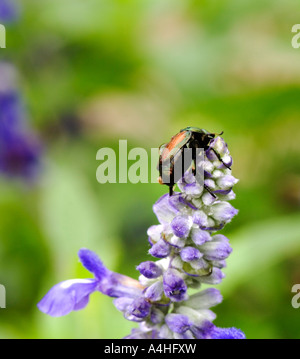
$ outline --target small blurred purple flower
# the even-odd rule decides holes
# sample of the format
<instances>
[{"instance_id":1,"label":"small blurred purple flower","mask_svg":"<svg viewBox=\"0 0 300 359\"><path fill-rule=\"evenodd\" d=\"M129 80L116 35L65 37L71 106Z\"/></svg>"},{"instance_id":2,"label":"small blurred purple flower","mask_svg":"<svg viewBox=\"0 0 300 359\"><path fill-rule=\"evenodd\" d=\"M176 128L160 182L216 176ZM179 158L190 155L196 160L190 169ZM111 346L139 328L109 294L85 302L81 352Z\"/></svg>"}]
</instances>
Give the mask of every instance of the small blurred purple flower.
<instances>
[{"instance_id":1,"label":"small blurred purple flower","mask_svg":"<svg viewBox=\"0 0 300 359\"><path fill-rule=\"evenodd\" d=\"M13 22L18 18L18 9L15 0L0 0L0 23L5 24Z\"/></svg>"},{"instance_id":2,"label":"small blurred purple flower","mask_svg":"<svg viewBox=\"0 0 300 359\"><path fill-rule=\"evenodd\" d=\"M21 100L14 83L15 72L11 66L5 63L0 63L0 76L1 80L0 89L0 174L10 178L19 178L30 181L35 179L41 165L40 160L42 150L41 145L34 134L28 128L26 124L24 111Z\"/></svg>"}]
</instances>

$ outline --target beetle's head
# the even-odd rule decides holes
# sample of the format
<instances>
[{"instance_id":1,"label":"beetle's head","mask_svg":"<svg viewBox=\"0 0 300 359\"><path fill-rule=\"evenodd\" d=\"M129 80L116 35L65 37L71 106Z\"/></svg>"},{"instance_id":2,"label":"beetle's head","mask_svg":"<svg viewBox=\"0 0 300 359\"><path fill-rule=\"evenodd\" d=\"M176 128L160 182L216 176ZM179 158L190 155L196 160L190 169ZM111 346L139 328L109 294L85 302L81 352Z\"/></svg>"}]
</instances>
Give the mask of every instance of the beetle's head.
<instances>
[{"instance_id":1,"label":"beetle's head","mask_svg":"<svg viewBox=\"0 0 300 359\"><path fill-rule=\"evenodd\" d=\"M223 131L219 134L215 133L211 133L207 135L209 137L207 138L213 139L217 136L219 136L223 135L224 131Z\"/></svg>"},{"instance_id":2,"label":"beetle's head","mask_svg":"<svg viewBox=\"0 0 300 359\"><path fill-rule=\"evenodd\" d=\"M209 145L215 137L220 136L223 134L223 130L220 134L214 133L209 133L205 134L205 138L204 143L205 141L206 145Z\"/></svg>"}]
</instances>

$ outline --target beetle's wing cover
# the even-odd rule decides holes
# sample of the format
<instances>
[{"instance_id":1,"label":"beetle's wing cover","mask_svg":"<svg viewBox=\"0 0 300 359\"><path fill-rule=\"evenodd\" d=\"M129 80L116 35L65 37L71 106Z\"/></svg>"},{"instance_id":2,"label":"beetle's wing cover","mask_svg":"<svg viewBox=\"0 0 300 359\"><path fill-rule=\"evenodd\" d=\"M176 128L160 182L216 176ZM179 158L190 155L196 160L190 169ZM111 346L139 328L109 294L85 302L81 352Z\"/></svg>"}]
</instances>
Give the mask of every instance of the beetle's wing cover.
<instances>
[{"instance_id":1,"label":"beetle's wing cover","mask_svg":"<svg viewBox=\"0 0 300 359\"><path fill-rule=\"evenodd\" d=\"M167 160L171 161L182 148L189 140L192 134L188 131L185 132L181 132L172 137L171 141L167 144L162 147L160 160L163 162Z\"/></svg>"}]
</instances>

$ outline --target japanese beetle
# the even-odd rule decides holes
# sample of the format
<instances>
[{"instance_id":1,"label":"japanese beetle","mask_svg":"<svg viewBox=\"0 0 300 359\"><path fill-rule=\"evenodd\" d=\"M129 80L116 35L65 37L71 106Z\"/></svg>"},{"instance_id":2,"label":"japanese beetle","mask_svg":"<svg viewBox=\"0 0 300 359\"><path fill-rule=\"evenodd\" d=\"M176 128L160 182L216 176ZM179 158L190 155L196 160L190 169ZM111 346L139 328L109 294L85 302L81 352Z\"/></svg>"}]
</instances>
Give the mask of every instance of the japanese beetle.
<instances>
[{"instance_id":1,"label":"japanese beetle","mask_svg":"<svg viewBox=\"0 0 300 359\"><path fill-rule=\"evenodd\" d=\"M213 139L215 138L216 134L208 132L207 130L194 127L187 127L172 137L169 143L160 146L159 161L158 165L159 175L159 183L169 186L169 195L172 196L175 183L179 181L187 170L193 163L193 173L196 174L195 167L196 169L196 163L197 149L203 149L204 151L208 150ZM217 152L212 147L212 149L220 161L228 168L229 168L222 160ZM215 197L216 197L205 184L204 188L208 191ZM173 170L177 164L180 169L180 171ZM187 155L188 152L184 149L191 149L189 157Z\"/></svg>"}]
</instances>

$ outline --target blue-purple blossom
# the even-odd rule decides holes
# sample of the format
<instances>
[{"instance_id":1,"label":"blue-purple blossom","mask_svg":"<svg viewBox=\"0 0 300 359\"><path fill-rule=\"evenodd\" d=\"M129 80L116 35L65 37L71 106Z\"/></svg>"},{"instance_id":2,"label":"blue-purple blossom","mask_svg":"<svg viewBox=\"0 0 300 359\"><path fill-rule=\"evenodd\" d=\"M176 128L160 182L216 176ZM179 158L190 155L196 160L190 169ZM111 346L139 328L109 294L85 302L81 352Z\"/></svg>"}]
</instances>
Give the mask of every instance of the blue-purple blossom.
<instances>
[{"instance_id":1,"label":"blue-purple blossom","mask_svg":"<svg viewBox=\"0 0 300 359\"><path fill-rule=\"evenodd\" d=\"M1 80L0 89L0 174L10 178L20 178L26 180L34 180L39 171L41 163L41 153L42 149L39 141L29 128L26 122L24 110L20 96L15 87L14 81L15 72L11 66L5 63L0 63L0 76Z\"/></svg>"},{"instance_id":2,"label":"blue-purple blossom","mask_svg":"<svg viewBox=\"0 0 300 359\"><path fill-rule=\"evenodd\" d=\"M12 22L16 20L18 16L18 11L17 6L15 0L1 0L0 3L0 23L2 23L4 24Z\"/></svg>"},{"instance_id":3,"label":"blue-purple blossom","mask_svg":"<svg viewBox=\"0 0 300 359\"><path fill-rule=\"evenodd\" d=\"M167 315L166 319L166 323L171 330L176 333L182 334L186 332L193 324L192 323L187 316L180 314L170 313L172 314Z\"/></svg>"},{"instance_id":4,"label":"blue-purple blossom","mask_svg":"<svg viewBox=\"0 0 300 359\"><path fill-rule=\"evenodd\" d=\"M185 262L190 262L201 258L203 255L197 248L191 247L186 247L181 250L180 255L181 259Z\"/></svg>"},{"instance_id":5,"label":"blue-purple blossom","mask_svg":"<svg viewBox=\"0 0 300 359\"><path fill-rule=\"evenodd\" d=\"M129 307L133 303L127 299L129 298L132 300L139 298L144 288L139 282L117 273L111 271L106 268L96 254L89 250L85 249L81 249L78 255L83 266L94 275L94 279L78 279L68 280L54 286L42 300L38 303L38 308L43 312L54 317L58 317L68 314L72 311L83 309L88 303L89 297L93 292L98 291L111 297L121 298L125 298ZM142 309L137 308L137 311Z\"/></svg>"},{"instance_id":6,"label":"blue-purple blossom","mask_svg":"<svg viewBox=\"0 0 300 359\"><path fill-rule=\"evenodd\" d=\"M210 333L208 336L208 339L246 339L245 334L240 330L236 328L219 328L215 327Z\"/></svg>"},{"instance_id":7,"label":"blue-purple blossom","mask_svg":"<svg viewBox=\"0 0 300 359\"><path fill-rule=\"evenodd\" d=\"M144 297L153 302L157 302L161 300L164 294L164 290L163 283L160 281L158 281L154 283L147 288L144 293Z\"/></svg>"},{"instance_id":8,"label":"blue-purple blossom","mask_svg":"<svg viewBox=\"0 0 300 359\"><path fill-rule=\"evenodd\" d=\"M137 270L143 275L147 278L152 279L159 277L162 273L162 269L156 264L155 263L150 261L145 261L147 262L142 262L138 267L137 265Z\"/></svg>"},{"instance_id":9,"label":"blue-purple blossom","mask_svg":"<svg viewBox=\"0 0 300 359\"><path fill-rule=\"evenodd\" d=\"M159 258L163 258L167 257L170 253L171 249L170 245L165 241L162 239L161 239L150 248L149 253L150 254L154 257Z\"/></svg>"},{"instance_id":10,"label":"blue-purple blossom","mask_svg":"<svg viewBox=\"0 0 300 359\"><path fill-rule=\"evenodd\" d=\"M93 279L80 279L64 282L54 287L39 304L39 308L44 312L53 316L63 315L73 310L81 309L87 304L91 293L98 291L115 298L114 304L127 320L139 323L139 327L132 330L126 339L245 339L244 333L235 328L218 328L213 323L216 316L210 309L223 301L219 290L212 288L201 290L191 296L188 288L201 289L202 284L215 285L219 284L225 276L222 270L226 265L226 260L232 251L228 238L221 234L216 234L239 212L228 202L236 197L232 189L238 181L231 174L231 170L223 164L232 165L232 160L225 142L221 137L216 137L198 165L203 169L205 189L196 179L190 168L178 183L179 192L175 192L172 196L164 195L154 204L153 209L159 223L150 227L147 232L150 247L149 252L157 261L145 261L136 267L140 274L138 281L108 270L93 252L86 250L80 250L79 255L82 264L95 275Z\"/></svg>"},{"instance_id":11,"label":"blue-purple blossom","mask_svg":"<svg viewBox=\"0 0 300 359\"><path fill-rule=\"evenodd\" d=\"M187 296L186 294L187 290L187 286L184 280L179 271L175 269L169 268L165 273L163 277L163 286L165 295L172 301L177 302L184 300Z\"/></svg>"},{"instance_id":12,"label":"blue-purple blossom","mask_svg":"<svg viewBox=\"0 0 300 359\"><path fill-rule=\"evenodd\" d=\"M96 291L97 285L97 281L92 279L77 279L73 280L68 280L58 284L52 288L50 292L42 299L38 305L38 308L43 312L49 315L54 317L58 317L66 315L73 311L79 310L84 308L88 303L90 294Z\"/></svg>"},{"instance_id":13,"label":"blue-purple blossom","mask_svg":"<svg viewBox=\"0 0 300 359\"><path fill-rule=\"evenodd\" d=\"M175 235L180 238L186 238L188 235L192 226L192 219L187 216L177 216L172 220L171 225L171 227L174 234Z\"/></svg>"}]
</instances>

